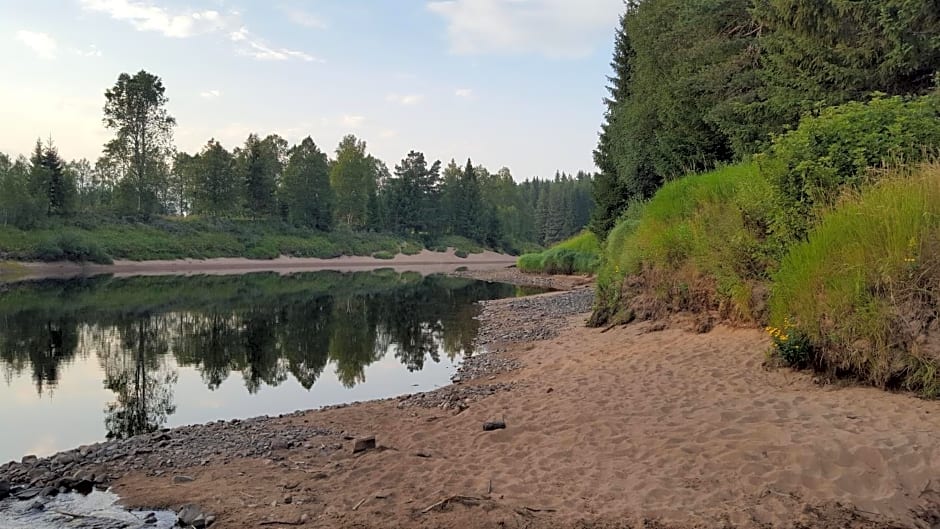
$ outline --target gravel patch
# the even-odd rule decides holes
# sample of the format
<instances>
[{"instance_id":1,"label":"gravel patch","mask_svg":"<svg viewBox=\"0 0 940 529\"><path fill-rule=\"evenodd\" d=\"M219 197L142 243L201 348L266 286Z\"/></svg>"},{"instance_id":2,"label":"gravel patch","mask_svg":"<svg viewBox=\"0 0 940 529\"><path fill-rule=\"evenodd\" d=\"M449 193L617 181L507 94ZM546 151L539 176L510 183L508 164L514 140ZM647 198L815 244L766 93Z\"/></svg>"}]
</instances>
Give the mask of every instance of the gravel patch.
<instances>
[{"instance_id":1,"label":"gravel patch","mask_svg":"<svg viewBox=\"0 0 940 529\"><path fill-rule=\"evenodd\" d=\"M567 320L570 316L589 312L593 306L594 296L594 289L582 288L581 289L526 298L509 299L481 302L483 309L479 319L482 324L475 344L492 352L504 350L507 345L556 338L567 325Z\"/></svg>"},{"instance_id":2,"label":"gravel patch","mask_svg":"<svg viewBox=\"0 0 940 529\"><path fill-rule=\"evenodd\" d=\"M275 451L299 447L329 451L341 449L341 444L327 441L326 437L339 435L335 432L311 426L286 423L272 424L276 419L267 416L243 420L223 421L164 430L123 440L116 440L85 446L44 458L26 456L19 462L11 462L0 466L0 484L8 483L12 497L40 489L40 497L53 495L51 491L66 492L84 487L106 489L109 484L130 472L143 470L154 476L164 475L178 477L175 470L217 463L227 463L237 458L260 457L276 458ZM301 416L302 411L292 415Z\"/></svg>"}]
</instances>

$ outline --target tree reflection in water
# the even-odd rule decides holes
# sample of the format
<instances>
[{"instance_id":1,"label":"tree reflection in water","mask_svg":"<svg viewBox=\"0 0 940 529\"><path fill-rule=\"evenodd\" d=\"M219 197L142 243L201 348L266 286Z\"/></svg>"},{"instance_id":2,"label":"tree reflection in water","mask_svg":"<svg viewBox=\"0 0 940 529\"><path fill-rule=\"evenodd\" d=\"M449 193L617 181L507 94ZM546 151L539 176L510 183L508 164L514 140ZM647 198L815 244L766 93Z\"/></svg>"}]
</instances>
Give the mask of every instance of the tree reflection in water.
<instances>
[{"instance_id":1,"label":"tree reflection in water","mask_svg":"<svg viewBox=\"0 0 940 529\"><path fill-rule=\"evenodd\" d=\"M332 362L338 379L347 388L365 382L367 367L390 353L410 370L421 370L427 361L439 362L442 353L452 359L470 351L478 328L475 301L515 295L514 286L443 277L384 271L356 273L323 272L291 275L251 274L242 276L148 277L121 279L107 277L14 284L0 287L0 366L8 380L29 370L39 394L56 386L62 370L76 358L95 354L102 369L104 386L115 395L104 411L108 437L121 438L159 429L176 410L173 389L178 380L177 366L195 367L209 390L218 389L233 371L241 374L246 391L255 393L265 386L277 386L292 377L308 391Z\"/></svg>"}]
</instances>

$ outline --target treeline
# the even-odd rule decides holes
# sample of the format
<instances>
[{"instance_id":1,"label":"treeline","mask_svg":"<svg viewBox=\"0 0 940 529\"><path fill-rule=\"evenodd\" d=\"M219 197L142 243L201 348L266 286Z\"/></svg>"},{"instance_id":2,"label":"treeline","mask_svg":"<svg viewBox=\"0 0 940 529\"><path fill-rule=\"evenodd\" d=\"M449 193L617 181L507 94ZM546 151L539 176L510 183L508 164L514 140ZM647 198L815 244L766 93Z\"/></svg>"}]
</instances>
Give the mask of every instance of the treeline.
<instances>
[{"instance_id":1,"label":"treeline","mask_svg":"<svg viewBox=\"0 0 940 529\"><path fill-rule=\"evenodd\" d=\"M458 235L492 248L515 249L525 245L553 243L586 226L592 209L591 174L581 172L573 176L558 172L553 179L516 182L506 167L494 173L468 159L465 165L428 160L422 152L411 151L391 169L368 152L366 142L350 134L342 139L330 157L309 136L293 146L276 134L263 137L251 133L243 144L230 150L212 138L198 153L179 152L173 147L172 131L176 121L167 114L165 90L159 78L143 71L133 76L122 74L114 87L107 91L103 123L116 134L95 164L85 160L65 163L52 141L38 141L32 157L13 160L0 153L0 224L31 230L51 218L67 218L92 213L147 219L153 216L193 216L217 218L275 220L320 231L343 230L393 233L430 242Z\"/></svg>"},{"instance_id":2,"label":"treeline","mask_svg":"<svg viewBox=\"0 0 940 529\"><path fill-rule=\"evenodd\" d=\"M754 2L750 0L649 0L628 2L616 36L606 115L594 156L599 169L593 193L598 205L592 217L591 229L603 237L631 201L647 199L664 183L687 173L706 170L765 150L774 136L794 127L802 115L817 115L823 108L868 98L874 93L893 95L923 95L935 85L940 56L940 7L935 0L886 0L878 2L846 2L835 0L787 0Z\"/></svg>"}]
</instances>

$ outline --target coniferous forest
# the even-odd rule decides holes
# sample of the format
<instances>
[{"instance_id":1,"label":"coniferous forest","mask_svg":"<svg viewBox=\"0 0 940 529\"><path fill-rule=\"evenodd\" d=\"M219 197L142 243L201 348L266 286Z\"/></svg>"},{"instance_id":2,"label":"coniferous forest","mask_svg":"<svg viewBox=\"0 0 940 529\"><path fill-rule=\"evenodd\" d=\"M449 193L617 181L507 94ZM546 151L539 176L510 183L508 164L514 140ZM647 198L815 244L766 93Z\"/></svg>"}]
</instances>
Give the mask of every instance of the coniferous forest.
<instances>
[{"instance_id":1,"label":"coniferous forest","mask_svg":"<svg viewBox=\"0 0 940 529\"><path fill-rule=\"evenodd\" d=\"M14 258L106 260L111 257L150 258L223 256L274 257L281 254L320 257L353 253L415 251L415 245L433 248L452 246L469 251L490 248L514 253L563 240L587 226L593 207L592 174L582 171L516 182L508 167L492 172L468 159L463 164L452 158L446 165L414 150L398 161L390 164L371 155L364 140L347 134L333 150L319 145L309 136L293 145L280 136L250 134L242 145L227 147L211 138L198 153L178 151L172 139L176 121L168 112L168 91L158 76L142 70L136 74L121 74L105 95L103 123L113 135L98 160L66 161L53 139L37 140L31 156L13 159L0 153L0 254ZM170 240L177 231L193 235L191 239L228 236L236 241L174 246ZM299 240L325 238L327 242L311 245ZM125 240L128 236L140 243L136 247Z\"/></svg>"}]
</instances>

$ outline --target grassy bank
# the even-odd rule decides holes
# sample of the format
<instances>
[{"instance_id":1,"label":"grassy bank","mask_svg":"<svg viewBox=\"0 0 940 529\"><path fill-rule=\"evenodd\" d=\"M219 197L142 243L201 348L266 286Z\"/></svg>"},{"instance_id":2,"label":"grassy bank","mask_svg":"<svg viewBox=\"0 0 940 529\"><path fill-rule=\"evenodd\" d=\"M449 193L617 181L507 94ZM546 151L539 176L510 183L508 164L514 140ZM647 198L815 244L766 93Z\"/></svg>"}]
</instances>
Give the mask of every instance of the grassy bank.
<instances>
[{"instance_id":1,"label":"grassy bank","mask_svg":"<svg viewBox=\"0 0 940 529\"><path fill-rule=\"evenodd\" d=\"M97 217L49 224L37 229L21 230L11 226L0 226L0 259L31 261L54 261L65 260L110 263L113 259L146 260L193 258L244 257L255 259L272 259L282 255L298 257L330 258L346 255L368 255L393 256L398 253L415 254L427 247L440 252L452 247L465 254L483 252L483 247L464 238L450 237L426 241L389 234L342 231L322 232L270 221L188 218L158 218L142 222Z\"/></svg>"},{"instance_id":2,"label":"grassy bank","mask_svg":"<svg viewBox=\"0 0 940 529\"><path fill-rule=\"evenodd\" d=\"M595 273L600 262L601 247L598 238L592 232L584 231L540 253L530 253L524 254L517 260L517 266L521 271L529 273L564 274L590 274Z\"/></svg>"},{"instance_id":3,"label":"grassy bank","mask_svg":"<svg viewBox=\"0 0 940 529\"><path fill-rule=\"evenodd\" d=\"M805 118L797 129L775 139L771 149L748 162L701 174L693 174L666 184L648 202L631 206L604 242L598 277L598 294L591 322L596 325L662 317L675 312L693 312L739 323L767 325L774 345L772 353L792 366L817 368L833 375L848 375L880 387L903 387L931 396L940 395L940 320L937 307L940 303L940 254L940 164L926 162L940 145L940 106L936 95L913 100L892 98L828 109L816 117Z\"/></svg>"}]
</instances>

